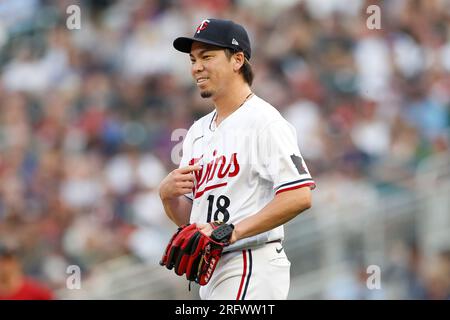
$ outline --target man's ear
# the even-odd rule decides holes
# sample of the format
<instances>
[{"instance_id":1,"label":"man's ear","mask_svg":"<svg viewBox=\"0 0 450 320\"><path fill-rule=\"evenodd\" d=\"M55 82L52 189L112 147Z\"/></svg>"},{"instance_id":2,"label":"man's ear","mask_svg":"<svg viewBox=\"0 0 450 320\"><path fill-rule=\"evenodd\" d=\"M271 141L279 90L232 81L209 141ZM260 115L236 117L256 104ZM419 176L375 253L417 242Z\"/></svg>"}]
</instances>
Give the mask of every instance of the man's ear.
<instances>
[{"instance_id":1,"label":"man's ear","mask_svg":"<svg viewBox=\"0 0 450 320\"><path fill-rule=\"evenodd\" d=\"M238 52L234 54L233 57L234 64L233 65L233 70L237 72L242 66L243 65L245 60L245 56L244 56L243 52Z\"/></svg>"}]
</instances>

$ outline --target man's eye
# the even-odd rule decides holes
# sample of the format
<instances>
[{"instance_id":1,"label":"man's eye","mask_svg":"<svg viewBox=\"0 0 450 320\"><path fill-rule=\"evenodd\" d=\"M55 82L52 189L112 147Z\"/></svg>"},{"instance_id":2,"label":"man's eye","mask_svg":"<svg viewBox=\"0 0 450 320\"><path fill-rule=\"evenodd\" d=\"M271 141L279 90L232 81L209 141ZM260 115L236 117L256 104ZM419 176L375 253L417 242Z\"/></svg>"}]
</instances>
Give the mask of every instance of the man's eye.
<instances>
[{"instance_id":1,"label":"man's eye","mask_svg":"<svg viewBox=\"0 0 450 320\"><path fill-rule=\"evenodd\" d=\"M206 55L202 57L204 58L203 59L207 60L211 58L211 56L210 55Z\"/></svg>"},{"instance_id":2,"label":"man's eye","mask_svg":"<svg viewBox=\"0 0 450 320\"><path fill-rule=\"evenodd\" d=\"M193 60L191 60L191 64L194 64L196 62Z\"/></svg>"}]
</instances>

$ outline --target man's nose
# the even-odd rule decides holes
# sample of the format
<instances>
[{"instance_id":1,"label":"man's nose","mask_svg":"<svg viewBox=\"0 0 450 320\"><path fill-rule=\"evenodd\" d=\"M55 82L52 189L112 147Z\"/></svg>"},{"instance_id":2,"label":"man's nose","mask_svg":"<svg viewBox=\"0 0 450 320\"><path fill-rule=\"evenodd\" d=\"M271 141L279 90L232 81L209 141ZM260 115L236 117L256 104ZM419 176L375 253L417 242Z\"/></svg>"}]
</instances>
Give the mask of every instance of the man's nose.
<instances>
[{"instance_id":1,"label":"man's nose","mask_svg":"<svg viewBox=\"0 0 450 320\"><path fill-rule=\"evenodd\" d=\"M203 71L204 67L202 63L199 61L197 61L192 64L192 70L193 74Z\"/></svg>"}]
</instances>

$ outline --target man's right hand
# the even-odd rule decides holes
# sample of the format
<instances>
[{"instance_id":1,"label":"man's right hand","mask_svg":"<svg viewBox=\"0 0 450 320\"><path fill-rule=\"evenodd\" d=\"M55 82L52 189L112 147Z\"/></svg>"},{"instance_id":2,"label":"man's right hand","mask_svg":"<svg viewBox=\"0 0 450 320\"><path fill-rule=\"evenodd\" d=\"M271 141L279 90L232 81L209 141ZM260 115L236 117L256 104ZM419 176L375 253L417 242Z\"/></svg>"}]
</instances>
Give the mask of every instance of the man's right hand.
<instances>
[{"instance_id":1,"label":"man's right hand","mask_svg":"<svg viewBox=\"0 0 450 320\"><path fill-rule=\"evenodd\" d=\"M159 194L161 199L164 200L172 199L191 192L194 185L194 176L192 173L201 169L201 165L190 165L188 166L182 167L174 170L167 175L166 178L161 181L159 188Z\"/></svg>"}]
</instances>

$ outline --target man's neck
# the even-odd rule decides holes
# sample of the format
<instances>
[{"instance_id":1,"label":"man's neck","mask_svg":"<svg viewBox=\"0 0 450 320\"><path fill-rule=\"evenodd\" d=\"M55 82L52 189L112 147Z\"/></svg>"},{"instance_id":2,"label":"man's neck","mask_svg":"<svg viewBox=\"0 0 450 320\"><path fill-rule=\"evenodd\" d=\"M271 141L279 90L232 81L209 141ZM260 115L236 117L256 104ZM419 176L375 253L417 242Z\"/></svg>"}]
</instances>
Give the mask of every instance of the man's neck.
<instances>
[{"instance_id":1,"label":"man's neck","mask_svg":"<svg viewBox=\"0 0 450 320\"><path fill-rule=\"evenodd\" d=\"M216 125L218 125L227 117L242 106L247 99L251 96L252 91L248 85L241 85L238 89L229 91L223 95L213 99L214 103L216 107L217 114L216 119Z\"/></svg>"}]
</instances>

